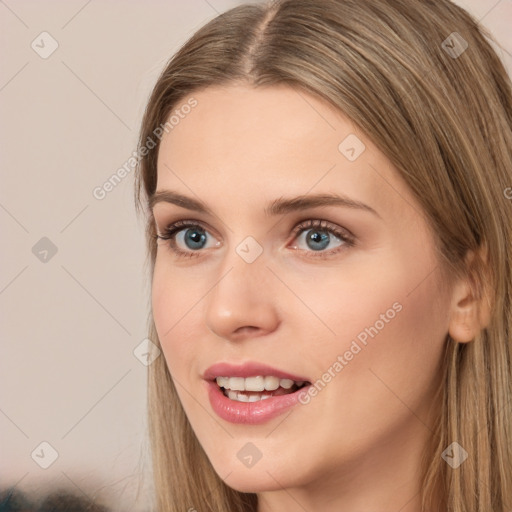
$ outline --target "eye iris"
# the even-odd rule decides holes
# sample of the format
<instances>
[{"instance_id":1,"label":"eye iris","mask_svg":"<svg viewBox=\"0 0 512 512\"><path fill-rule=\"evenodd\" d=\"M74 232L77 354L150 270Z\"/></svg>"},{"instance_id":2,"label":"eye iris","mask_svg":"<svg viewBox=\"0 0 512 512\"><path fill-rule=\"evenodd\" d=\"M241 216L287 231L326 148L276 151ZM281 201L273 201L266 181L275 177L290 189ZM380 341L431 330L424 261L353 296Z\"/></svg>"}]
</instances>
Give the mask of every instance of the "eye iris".
<instances>
[{"instance_id":1,"label":"eye iris","mask_svg":"<svg viewBox=\"0 0 512 512\"><path fill-rule=\"evenodd\" d=\"M206 236L203 230L195 228L193 229L187 229L185 236L185 241L187 245L190 249L195 249L202 248L195 245L196 244L200 244L205 242ZM190 241L193 246L188 245Z\"/></svg>"},{"instance_id":2,"label":"eye iris","mask_svg":"<svg viewBox=\"0 0 512 512\"><path fill-rule=\"evenodd\" d=\"M311 230L306 238L309 247L314 250L320 250L325 248L328 244L330 240L329 234L315 230ZM314 243L322 243L322 247L312 247L309 243L310 241Z\"/></svg>"}]
</instances>

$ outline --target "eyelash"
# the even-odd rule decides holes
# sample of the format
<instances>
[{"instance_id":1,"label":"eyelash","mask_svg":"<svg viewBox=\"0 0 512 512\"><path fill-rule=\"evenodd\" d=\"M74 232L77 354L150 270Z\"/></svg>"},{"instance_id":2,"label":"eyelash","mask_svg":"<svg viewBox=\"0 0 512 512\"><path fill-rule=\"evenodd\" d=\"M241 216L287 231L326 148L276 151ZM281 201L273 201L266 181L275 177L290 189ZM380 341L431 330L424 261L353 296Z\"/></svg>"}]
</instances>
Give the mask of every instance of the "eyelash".
<instances>
[{"instance_id":1,"label":"eyelash","mask_svg":"<svg viewBox=\"0 0 512 512\"><path fill-rule=\"evenodd\" d=\"M306 256L314 258L326 258L334 255L347 248L355 246L355 237L350 233L342 231L332 226L326 221L314 219L310 219L297 225L293 230L294 240L305 231L313 229L335 235L343 242L343 245L329 251L302 251L308 253L314 253L316 256ZM207 231L200 223L189 221L178 221L165 228L164 233L155 235L154 238L162 240L169 241L168 247L179 257L197 257L201 255L202 250L190 251L185 251L177 248L174 235L186 228L199 228L207 233Z\"/></svg>"}]
</instances>

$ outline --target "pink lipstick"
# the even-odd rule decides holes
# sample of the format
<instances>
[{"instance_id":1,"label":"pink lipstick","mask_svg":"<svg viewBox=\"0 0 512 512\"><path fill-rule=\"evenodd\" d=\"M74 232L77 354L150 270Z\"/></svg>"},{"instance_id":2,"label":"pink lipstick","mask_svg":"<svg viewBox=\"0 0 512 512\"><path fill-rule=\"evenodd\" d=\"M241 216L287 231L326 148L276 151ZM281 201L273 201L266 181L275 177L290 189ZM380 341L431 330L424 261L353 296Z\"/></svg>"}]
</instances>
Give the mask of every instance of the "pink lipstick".
<instances>
[{"instance_id":1,"label":"pink lipstick","mask_svg":"<svg viewBox=\"0 0 512 512\"><path fill-rule=\"evenodd\" d=\"M307 378L289 373L260 363L250 362L240 365L235 365L227 363L218 363L208 368L203 374L211 406L216 414L223 419L232 423L245 424L260 424L270 420L288 410L299 402L300 393L307 392L307 387L311 385Z\"/></svg>"}]
</instances>

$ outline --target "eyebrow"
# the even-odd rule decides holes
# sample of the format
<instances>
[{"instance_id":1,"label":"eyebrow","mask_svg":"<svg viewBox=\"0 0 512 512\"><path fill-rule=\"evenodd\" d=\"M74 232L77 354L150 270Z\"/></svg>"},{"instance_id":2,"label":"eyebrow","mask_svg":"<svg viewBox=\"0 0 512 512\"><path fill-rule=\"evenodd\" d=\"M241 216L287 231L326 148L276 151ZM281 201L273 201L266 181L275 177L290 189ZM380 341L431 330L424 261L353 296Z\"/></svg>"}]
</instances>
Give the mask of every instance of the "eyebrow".
<instances>
[{"instance_id":1,"label":"eyebrow","mask_svg":"<svg viewBox=\"0 0 512 512\"><path fill-rule=\"evenodd\" d=\"M318 207L333 206L337 206L366 211L380 218L381 217L376 210L364 203L342 195L325 194L308 195L304 195L292 198L279 198L272 201L267 205L264 211L266 216L275 216L297 211ZM214 216L211 210L201 201L170 190L164 190L153 193L148 200L148 205L151 211L154 209L155 205L162 202L174 204L180 207L208 215Z\"/></svg>"}]
</instances>

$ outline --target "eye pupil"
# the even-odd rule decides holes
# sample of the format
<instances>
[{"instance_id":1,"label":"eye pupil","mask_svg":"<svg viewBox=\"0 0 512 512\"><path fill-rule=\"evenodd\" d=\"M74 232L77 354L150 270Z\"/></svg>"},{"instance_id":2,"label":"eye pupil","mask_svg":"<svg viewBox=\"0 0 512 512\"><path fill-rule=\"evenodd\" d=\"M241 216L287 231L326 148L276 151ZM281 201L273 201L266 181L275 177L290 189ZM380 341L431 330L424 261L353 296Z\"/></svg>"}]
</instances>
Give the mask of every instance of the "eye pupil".
<instances>
[{"instance_id":1,"label":"eye pupil","mask_svg":"<svg viewBox=\"0 0 512 512\"><path fill-rule=\"evenodd\" d=\"M330 237L328 233L312 230L311 230L309 235L306 237L308 245L312 250L321 250L325 248L328 244L330 240ZM314 243L322 243L322 247L312 247L309 243L310 241Z\"/></svg>"}]
</instances>

